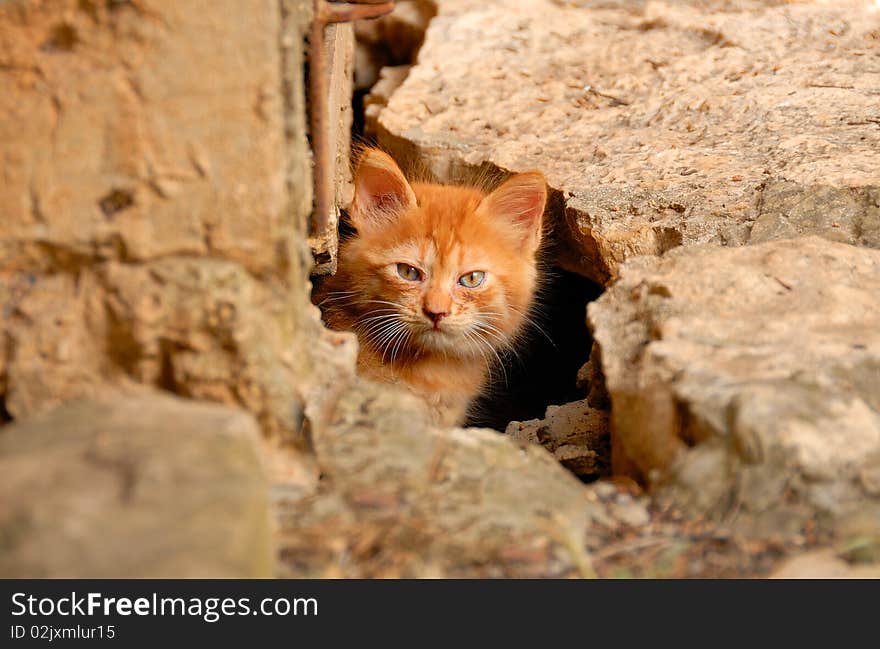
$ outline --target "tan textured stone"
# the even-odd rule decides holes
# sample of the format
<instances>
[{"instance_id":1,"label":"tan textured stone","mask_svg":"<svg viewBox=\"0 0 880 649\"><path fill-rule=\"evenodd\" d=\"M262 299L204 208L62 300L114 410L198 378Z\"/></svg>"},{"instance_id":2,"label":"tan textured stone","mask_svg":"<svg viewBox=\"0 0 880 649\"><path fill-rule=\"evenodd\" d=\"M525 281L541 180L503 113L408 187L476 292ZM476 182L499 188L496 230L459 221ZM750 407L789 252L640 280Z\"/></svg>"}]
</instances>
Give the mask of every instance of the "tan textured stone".
<instances>
[{"instance_id":1,"label":"tan textured stone","mask_svg":"<svg viewBox=\"0 0 880 649\"><path fill-rule=\"evenodd\" d=\"M281 526L283 560L291 576L390 577L534 577L591 576L593 571L582 544L590 505L583 486L545 451L535 447L522 448L496 431L476 429L433 429L419 400L358 383L337 386L338 400L324 426L317 427L314 438L316 454L325 478L321 494L286 510Z\"/></svg>"},{"instance_id":2,"label":"tan textured stone","mask_svg":"<svg viewBox=\"0 0 880 649\"><path fill-rule=\"evenodd\" d=\"M406 159L416 159L443 180L484 165L514 171L539 168L564 201L558 232L569 248L560 261L569 268L601 282L616 276L619 263L635 255L662 253L682 244L716 242L731 245L811 233L846 242L880 248L880 103L876 72L880 63L880 14L869 0L838 2L554 2L550 0L506 0L490 3L454 0L444 3L429 28L417 64L378 118L382 143Z\"/></svg>"},{"instance_id":3,"label":"tan textured stone","mask_svg":"<svg viewBox=\"0 0 880 649\"><path fill-rule=\"evenodd\" d=\"M0 432L0 491L25 495L0 505L1 572L23 576L265 576L271 571L265 498L266 468L256 459L259 440L272 439L274 464L292 447L295 460L272 470L281 555L276 574L287 576L591 576L585 533L599 520L606 542L639 548L657 510L641 499L598 501L548 453L485 430L435 430L408 398L354 378L354 338L323 331L306 295L310 259L304 228L312 198L304 120L302 41L309 0L259 1L243 13L237 3L14 1L0 2L0 323L0 405L17 418ZM464 167L543 168L570 227L566 265L599 280L610 278L625 257L709 240L731 244L773 240L805 232L869 246L877 245L876 104L870 75L877 58L874 20L854 3L566 1L483 2L445 1L422 57L381 118L386 144L414 150L443 178ZM749 537L802 535L805 520L834 519L842 553L855 561L877 557L876 335L876 254L814 239L738 252L704 248L636 262L605 300L603 353L588 372L593 407L604 400L597 367L609 370L611 395L619 428L649 431L657 443L634 455L635 465L692 512L764 516ZM554 428L557 461L583 461L585 447ZM248 411L143 394L146 385ZM688 538L688 528L668 521L661 538ZM336 151L337 170L346 170L344 146ZM741 547L731 543L724 552L740 562ZM377 87L377 107L391 93Z\"/></svg>"},{"instance_id":4,"label":"tan textured stone","mask_svg":"<svg viewBox=\"0 0 880 649\"><path fill-rule=\"evenodd\" d=\"M787 560L769 576L774 579L880 579L880 565L852 565L836 556L834 552L829 550L820 550L802 554Z\"/></svg>"},{"instance_id":5,"label":"tan textured stone","mask_svg":"<svg viewBox=\"0 0 880 649\"><path fill-rule=\"evenodd\" d=\"M302 445L303 410L320 344L303 340L321 337L316 311L308 303L307 271L311 261L302 236L312 196L305 136L302 62L303 0L257 2L244 13L236 3L179 3L156 0L134 3L33 2L23 0L0 4L0 152L3 180L0 184L0 274L3 300L0 390L10 414L21 419L67 400L147 384L188 396L243 406L257 416L265 432L278 441Z\"/></svg>"},{"instance_id":6,"label":"tan textured stone","mask_svg":"<svg viewBox=\"0 0 880 649\"><path fill-rule=\"evenodd\" d=\"M375 136L378 131L378 118L384 108L393 94L405 80L412 65L400 65L398 66L386 66L381 69L378 79L364 99L365 123L365 129L368 134Z\"/></svg>"},{"instance_id":7,"label":"tan textured stone","mask_svg":"<svg viewBox=\"0 0 880 649\"><path fill-rule=\"evenodd\" d=\"M280 11L273 0L261 0L246 12L235 1L182 3L164 0L129 3L85 3L69 0L47 3L22 0L0 4L0 159L4 160L0 193L4 226L0 235L0 255L19 254L41 265L45 254L139 260L182 254L209 254L235 260L259 274L279 271L294 228L286 213L284 135L280 76ZM69 34L62 44L55 35L60 32Z\"/></svg>"},{"instance_id":8,"label":"tan textured stone","mask_svg":"<svg viewBox=\"0 0 880 649\"><path fill-rule=\"evenodd\" d=\"M259 445L260 433L254 418L242 411L160 395L143 395L74 402L3 429L0 439L0 472L5 496L0 507L0 575L6 578L263 578L273 575L275 559L269 503L269 484Z\"/></svg>"},{"instance_id":9,"label":"tan textured stone","mask_svg":"<svg viewBox=\"0 0 880 649\"><path fill-rule=\"evenodd\" d=\"M643 257L623 265L621 279L589 308L589 320L602 351L603 369L612 403L612 436L640 473L698 511L722 513L734 507L742 511L758 512L796 502L807 502L815 511L834 514L869 496L857 483L861 470L868 471L880 447L880 300L880 252L812 237L730 249L706 245L677 250L660 259ZM662 395L672 415L665 419L657 409L657 395ZM654 404L639 416L632 399Z\"/></svg>"},{"instance_id":10,"label":"tan textured stone","mask_svg":"<svg viewBox=\"0 0 880 649\"><path fill-rule=\"evenodd\" d=\"M7 372L10 386L7 405L13 415L22 417L70 398L89 396L98 385L144 383L196 397L244 405L259 415L269 430L295 430L288 405L297 402L295 379L309 361L297 356L297 348L289 343L306 319L290 310L272 286L258 282L235 263L207 259L169 258L145 264L102 263L72 274L61 273L38 278L29 286L26 273L18 277L25 286L14 303L7 334L14 345ZM286 402L284 406L269 403L276 398ZM280 356L275 352L288 346L288 351Z\"/></svg>"},{"instance_id":11,"label":"tan textured stone","mask_svg":"<svg viewBox=\"0 0 880 649\"><path fill-rule=\"evenodd\" d=\"M395 8L391 13L376 20L360 21L355 24L355 29L357 40L355 76L355 87L360 90L371 89L379 79L382 69L386 67L412 63L423 40L425 31L430 20L437 12L437 0L397 0Z\"/></svg>"},{"instance_id":12,"label":"tan textured stone","mask_svg":"<svg viewBox=\"0 0 880 649\"><path fill-rule=\"evenodd\" d=\"M584 477L595 477L607 474L610 467L609 429L608 412L591 408L587 399L558 406L548 406L544 419L519 422L511 422L506 429L505 434L521 443L528 443L542 446L554 455L561 464L576 475Z\"/></svg>"}]
</instances>

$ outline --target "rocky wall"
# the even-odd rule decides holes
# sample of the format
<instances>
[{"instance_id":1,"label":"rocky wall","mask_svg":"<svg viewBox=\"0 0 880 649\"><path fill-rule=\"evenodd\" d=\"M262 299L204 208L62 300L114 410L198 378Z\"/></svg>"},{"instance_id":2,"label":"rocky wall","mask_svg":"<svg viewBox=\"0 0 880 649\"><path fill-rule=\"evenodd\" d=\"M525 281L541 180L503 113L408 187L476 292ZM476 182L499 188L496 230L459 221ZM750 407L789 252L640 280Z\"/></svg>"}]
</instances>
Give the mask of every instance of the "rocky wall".
<instances>
[{"instance_id":1,"label":"rocky wall","mask_svg":"<svg viewBox=\"0 0 880 649\"><path fill-rule=\"evenodd\" d=\"M880 45L880 13L870 0L838 2L687 2L508 0L490 3L455 0L440 4L440 13L431 23L417 63L376 120L381 142L400 156L418 161L440 178L453 178L465 170L488 166L509 171L541 169L563 200L557 235L568 247L559 260L568 268L602 283L617 277L619 265L632 256L663 253L678 246L699 243L737 245L811 233L858 245L880 247L880 143L877 62Z\"/></svg>"},{"instance_id":2,"label":"rocky wall","mask_svg":"<svg viewBox=\"0 0 880 649\"><path fill-rule=\"evenodd\" d=\"M593 572L581 541L589 517L582 486L543 451L523 448L491 431L431 429L416 403L354 377L355 339L325 331L308 297L311 259L305 230L312 203L311 161L306 136L303 54L312 5L305 0L266 0L254 3L135 0L128 2L14 0L0 3L0 303L0 399L7 424L0 429L0 492L22 496L0 499L1 572L6 576L54 577L432 575L589 575ZM342 62L333 74L352 74Z\"/></svg>"},{"instance_id":3,"label":"rocky wall","mask_svg":"<svg viewBox=\"0 0 880 649\"><path fill-rule=\"evenodd\" d=\"M297 372L296 359L285 365L260 345L276 350L285 335L296 358L294 332L309 316L289 305L306 303L301 226L311 198L302 114L288 124L285 107L298 101L303 88L283 83L285 49L301 46L296 23L284 24L278 2L262 2L252 11L239 11L238 4L153 2L110 3L72 2L7 2L0 7L2 132L3 181L0 196L4 225L0 238L4 284L3 384L7 411L17 419L69 398L88 395L109 385L146 384L235 404L246 404L275 429L295 433L289 413L270 404L279 391L289 400Z\"/></svg>"},{"instance_id":4,"label":"rocky wall","mask_svg":"<svg viewBox=\"0 0 880 649\"><path fill-rule=\"evenodd\" d=\"M376 91L371 119L384 146L447 181L482 170L543 171L558 200L550 215L555 224L556 255L551 262L607 285L607 293L589 308L589 322L598 344L584 373L587 400L552 409L544 421L511 424L507 432L548 446L561 461L589 468L599 412L610 404L613 470L651 487L656 504L667 500L695 517L711 516L749 535L807 539L816 531L859 538L876 553L880 529L874 484L880 387L873 330L877 330L877 251L880 246L880 81L880 11L873 2L690 1L686 2L524 0L484 3L461 0L441 3L413 67L388 69Z\"/></svg>"}]
</instances>

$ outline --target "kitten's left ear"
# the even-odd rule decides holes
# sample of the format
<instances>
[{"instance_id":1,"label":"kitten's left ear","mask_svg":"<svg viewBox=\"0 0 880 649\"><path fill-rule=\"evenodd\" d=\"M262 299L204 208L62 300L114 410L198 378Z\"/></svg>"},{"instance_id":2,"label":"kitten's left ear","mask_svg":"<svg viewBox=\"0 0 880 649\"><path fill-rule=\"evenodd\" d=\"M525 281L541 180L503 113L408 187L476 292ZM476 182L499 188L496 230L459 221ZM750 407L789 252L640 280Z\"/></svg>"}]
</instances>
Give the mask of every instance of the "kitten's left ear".
<instances>
[{"instance_id":1,"label":"kitten's left ear","mask_svg":"<svg viewBox=\"0 0 880 649\"><path fill-rule=\"evenodd\" d=\"M523 248L529 252L534 252L540 243L542 227L542 220L547 198L546 182L542 173L536 171L514 175L483 199L480 205L480 209L492 214L494 218L503 219L510 223L521 237Z\"/></svg>"}]
</instances>

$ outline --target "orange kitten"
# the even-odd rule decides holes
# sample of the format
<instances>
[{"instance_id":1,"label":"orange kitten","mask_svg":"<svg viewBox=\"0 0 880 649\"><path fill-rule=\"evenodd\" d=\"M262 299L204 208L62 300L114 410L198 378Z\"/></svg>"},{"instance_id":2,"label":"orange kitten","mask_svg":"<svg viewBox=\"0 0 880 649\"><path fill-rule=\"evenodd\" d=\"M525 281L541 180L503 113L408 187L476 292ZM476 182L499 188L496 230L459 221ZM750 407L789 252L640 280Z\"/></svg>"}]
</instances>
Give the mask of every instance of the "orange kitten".
<instances>
[{"instance_id":1,"label":"orange kitten","mask_svg":"<svg viewBox=\"0 0 880 649\"><path fill-rule=\"evenodd\" d=\"M355 197L350 216L357 233L341 245L337 273L315 290L328 327L356 332L359 342L358 371L362 376L402 386L426 400L438 425L462 424L470 401L480 393L499 350L510 346L525 323L535 293L538 276L536 253L541 242L542 218L546 200L546 183L539 171L515 175L488 194L474 188L409 182L391 157L377 149L365 149L355 171Z\"/></svg>"}]
</instances>

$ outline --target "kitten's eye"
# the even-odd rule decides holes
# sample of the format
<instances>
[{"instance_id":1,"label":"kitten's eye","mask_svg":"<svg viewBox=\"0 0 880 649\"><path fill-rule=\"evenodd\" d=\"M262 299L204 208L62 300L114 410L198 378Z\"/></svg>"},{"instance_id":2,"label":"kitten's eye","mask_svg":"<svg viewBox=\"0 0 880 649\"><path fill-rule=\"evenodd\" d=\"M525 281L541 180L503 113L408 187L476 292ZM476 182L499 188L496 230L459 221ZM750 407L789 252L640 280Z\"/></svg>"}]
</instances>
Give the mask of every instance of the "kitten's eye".
<instances>
[{"instance_id":1,"label":"kitten's eye","mask_svg":"<svg viewBox=\"0 0 880 649\"><path fill-rule=\"evenodd\" d=\"M473 271L462 275L459 279L459 284L467 288L476 288L482 284L486 275L484 271Z\"/></svg>"},{"instance_id":2,"label":"kitten's eye","mask_svg":"<svg viewBox=\"0 0 880 649\"><path fill-rule=\"evenodd\" d=\"M410 281L420 281L423 276L422 272L418 269L410 265L403 263L397 263L397 273L404 279Z\"/></svg>"}]
</instances>

